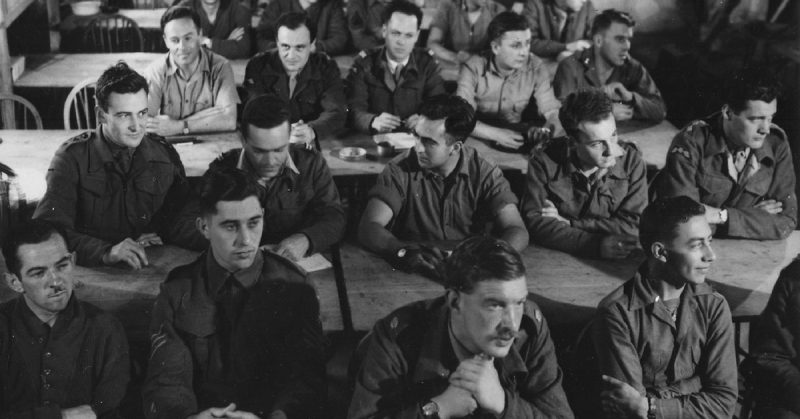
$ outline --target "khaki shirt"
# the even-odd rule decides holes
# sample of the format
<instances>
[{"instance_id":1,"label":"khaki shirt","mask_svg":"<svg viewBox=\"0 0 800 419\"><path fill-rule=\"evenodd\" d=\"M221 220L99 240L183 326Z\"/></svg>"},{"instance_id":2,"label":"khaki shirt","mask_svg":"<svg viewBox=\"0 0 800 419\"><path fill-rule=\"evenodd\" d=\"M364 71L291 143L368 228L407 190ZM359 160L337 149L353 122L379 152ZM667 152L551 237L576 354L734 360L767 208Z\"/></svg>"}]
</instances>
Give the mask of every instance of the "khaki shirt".
<instances>
[{"instance_id":1,"label":"khaki shirt","mask_svg":"<svg viewBox=\"0 0 800 419\"><path fill-rule=\"evenodd\" d=\"M492 19L506 8L494 1L486 1L479 9L481 13L474 24L470 24L467 12L461 8L452 0L443 0L440 4L436 15L430 25L431 28L439 28L443 33L443 47L453 51L466 51L472 53L478 53L488 48L488 26Z\"/></svg>"}]
</instances>

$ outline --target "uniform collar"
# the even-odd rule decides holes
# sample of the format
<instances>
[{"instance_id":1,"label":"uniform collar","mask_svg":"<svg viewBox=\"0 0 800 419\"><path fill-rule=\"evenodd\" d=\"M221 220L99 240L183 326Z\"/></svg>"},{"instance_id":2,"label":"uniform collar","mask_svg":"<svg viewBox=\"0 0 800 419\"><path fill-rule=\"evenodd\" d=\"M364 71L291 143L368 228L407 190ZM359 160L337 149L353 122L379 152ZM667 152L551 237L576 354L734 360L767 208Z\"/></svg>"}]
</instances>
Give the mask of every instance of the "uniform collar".
<instances>
[{"instance_id":1,"label":"uniform collar","mask_svg":"<svg viewBox=\"0 0 800 419\"><path fill-rule=\"evenodd\" d=\"M297 177L301 174L292 157L294 148L290 143L288 154L280 173L276 177L287 175L292 182L295 182ZM248 172L257 176L257 172L250 162L246 157L245 151L242 147L239 151L236 168Z\"/></svg>"},{"instance_id":2,"label":"uniform collar","mask_svg":"<svg viewBox=\"0 0 800 419\"><path fill-rule=\"evenodd\" d=\"M657 294L652 288L647 278L647 262L644 262L639 268L632 280L632 286L628 295L628 310L635 310L647 307L652 308L659 298ZM690 299L696 296L713 294L714 290L707 282L700 284L686 284L681 295L681 299Z\"/></svg>"},{"instance_id":3,"label":"uniform collar","mask_svg":"<svg viewBox=\"0 0 800 419\"><path fill-rule=\"evenodd\" d=\"M466 144L463 144L459 153L459 160L453 171L449 176L455 174L467 178L469 177L469 163L467 160L471 159L471 154L474 153L474 149L468 152ZM416 171L420 171L427 177L433 176L440 177L438 174L431 170L422 168L419 164L416 152L412 147L409 152L409 157L411 158L412 166Z\"/></svg>"},{"instance_id":4,"label":"uniform collar","mask_svg":"<svg viewBox=\"0 0 800 419\"><path fill-rule=\"evenodd\" d=\"M411 58L413 54L413 49L411 54L402 62L395 61L389 58L387 49L384 47L381 54L384 58L384 60L387 64L387 67L391 73L394 73L394 69L399 65L401 65L405 68L408 68L409 63L412 61Z\"/></svg>"},{"instance_id":5,"label":"uniform collar","mask_svg":"<svg viewBox=\"0 0 800 419\"><path fill-rule=\"evenodd\" d=\"M723 128L723 118L721 112L717 112L709 117L707 121L711 127L712 134L706 142L704 151L706 155L726 154L735 152L731 148L725 136ZM751 149L751 155L754 155L758 162L764 164L773 165L775 158L773 149L767 144L765 139L765 143L760 149ZM772 135L767 133L767 136Z\"/></svg>"},{"instance_id":6,"label":"uniform collar","mask_svg":"<svg viewBox=\"0 0 800 419\"><path fill-rule=\"evenodd\" d=\"M53 326L51 327L42 322L30 308L22 295L18 296L15 309L22 323L30 335L35 337L46 336L49 334L61 334L72 322L79 314L79 309L74 290L67 305L58 315Z\"/></svg>"},{"instance_id":7,"label":"uniform collar","mask_svg":"<svg viewBox=\"0 0 800 419\"><path fill-rule=\"evenodd\" d=\"M102 128L102 123L95 130L95 136L89 140L93 143L90 146L92 150L89 157L88 172L94 172L104 170L108 164L116 164L108 143L109 141L104 136ZM140 144L136 147L132 162L132 168L135 161L158 162L172 164L167 154L159 150L159 146L149 136L149 134L145 134Z\"/></svg>"},{"instance_id":8,"label":"uniform collar","mask_svg":"<svg viewBox=\"0 0 800 419\"><path fill-rule=\"evenodd\" d=\"M210 70L208 56L208 52L205 47L200 47L198 57L199 62L195 71L192 75L193 75L199 72L209 72ZM179 69L172 56L171 52L168 52L166 58L167 74L175 76L178 73ZM179 75L185 80L189 79L184 75Z\"/></svg>"},{"instance_id":9,"label":"uniform collar","mask_svg":"<svg viewBox=\"0 0 800 419\"><path fill-rule=\"evenodd\" d=\"M213 250L209 247L206 253L206 265L208 294L212 299L216 299L226 282L229 276L233 275L237 282L246 289L258 282L263 269L264 260L261 250L257 250L255 258L252 264L248 267L232 273L228 271L218 263L213 255Z\"/></svg>"}]
</instances>

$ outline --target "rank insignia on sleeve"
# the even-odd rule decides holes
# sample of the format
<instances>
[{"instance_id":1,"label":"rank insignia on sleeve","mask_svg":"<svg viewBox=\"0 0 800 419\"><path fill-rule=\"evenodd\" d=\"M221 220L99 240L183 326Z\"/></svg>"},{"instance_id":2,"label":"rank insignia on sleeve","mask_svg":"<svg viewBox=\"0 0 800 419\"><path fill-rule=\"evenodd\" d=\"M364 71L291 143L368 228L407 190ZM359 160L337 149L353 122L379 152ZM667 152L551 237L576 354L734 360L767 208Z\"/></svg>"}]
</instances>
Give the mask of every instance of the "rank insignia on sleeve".
<instances>
[{"instance_id":1,"label":"rank insignia on sleeve","mask_svg":"<svg viewBox=\"0 0 800 419\"><path fill-rule=\"evenodd\" d=\"M398 327L399 321L397 317L393 317L390 323L390 325L391 329L395 329Z\"/></svg>"},{"instance_id":2,"label":"rank insignia on sleeve","mask_svg":"<svg viewBox=\"0 0 800 419\"><path fill-rule=\"evenodd\" d=\"M674 154L676 153L686 158L687 159L691 159L691 155L690 155L689 151L680 146L675 146L670 152L670 154Z\"/></svg>"},{"instance_id":3,"label":"rank insignia on sleeve","mask_svg":"<svg viewBox=\"0 0 800 419\"><path fill-rule=\"evenodd\" d=\"M542 322L542 315L540 310L539 309L535 309L533 315L534 313L534 318L538 324Z\"/></svg>"}]
</instances>

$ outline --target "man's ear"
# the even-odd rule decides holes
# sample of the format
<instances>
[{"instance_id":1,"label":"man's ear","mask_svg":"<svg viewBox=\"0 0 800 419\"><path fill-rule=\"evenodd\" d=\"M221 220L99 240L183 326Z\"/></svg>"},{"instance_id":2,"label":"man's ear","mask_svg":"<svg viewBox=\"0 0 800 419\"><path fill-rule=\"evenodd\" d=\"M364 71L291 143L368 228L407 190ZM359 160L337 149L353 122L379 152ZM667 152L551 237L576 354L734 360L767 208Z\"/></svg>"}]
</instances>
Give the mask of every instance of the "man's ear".
<instances>
[{"instance_id":1,"label":"man's ear","mask_svg":"<svg viewBox=\"0 0 800 419\"><path fill-rule=\"evenodd\" d=\"M460 153L461 150L463 146L463 142L461 141L456 141L456 142L452 144L452 147L451 154L455 153L456 154Z\"/></svg>"},{"instance_id":2,"label":"man's ear","mask_svg":"<svg viewBox=\"0 0 800 419\"><path fill-rule=\"evenodd\" d=\"M94 107L96 108L95 109L97 124L103 124L107 123L107 119L106 115L107 115L99 105Z\"/></svg>"},{"instance_id":3,"label":"man's ear","mask_svg":"<svg viewBox=\"0 0 800 419\"><path fill-rule=\"evenodd\" d=\"M15 274L8 272L4 274L6 282L10 288L14 291L18 293L25 293L20 280L19 277Z\"/></svg>"},{"instance_id":4,"label":"man's ear","mask_svg":"<svg viewBox=\"0 0 800 419\"><path fill-rule=\"evenodd\" d=\"M445 296L446 302L448 307L453 310L459 310L460 306L459 301L460 303L460 292L456 290L452 289L447 289Z\"/></svg>"},{"instance_id":5,"label":"man's ear","mask_svg":"<svg viewBox=\"0 0 800 419\"><path fill-rule=\"evenodd\" d=\"M666 263L668 255L668 251L664 245L660 242L653 242L650 249L653 257L663 263Z\"/></svg>"},{"instance_id":6,"label":"man's ear","mask_svg":"<svg viewBox=\"0 0 800 419\"><path fill-rule=\"evenodd\" d=\"M598 34L593 35L592 39L594 47L599 47L602 45L603 35L602 33L598 33Z\"/></svg>"},{"instance_id":7,"label":"man's ear","mask_svg":"<svg viewBox=\"0 0 800 419\"><path fill-rule=\"evenodd\" d=\"M208 223L205 216L200 216L196 218L196 227L207 240L209 240Z\"/></svg>"},{"instance_id":8,"label":"man's ear","mask_svg":"<svg viewBox=\"0 0 800 419\"><path fill-rule=\"evenodd\" d=\"M730 118L730 114L732 111L729 105L725 104L724 106L723 104L721 111L722 115L725 120L729 120Z\"/></svg>"}]
</instances>

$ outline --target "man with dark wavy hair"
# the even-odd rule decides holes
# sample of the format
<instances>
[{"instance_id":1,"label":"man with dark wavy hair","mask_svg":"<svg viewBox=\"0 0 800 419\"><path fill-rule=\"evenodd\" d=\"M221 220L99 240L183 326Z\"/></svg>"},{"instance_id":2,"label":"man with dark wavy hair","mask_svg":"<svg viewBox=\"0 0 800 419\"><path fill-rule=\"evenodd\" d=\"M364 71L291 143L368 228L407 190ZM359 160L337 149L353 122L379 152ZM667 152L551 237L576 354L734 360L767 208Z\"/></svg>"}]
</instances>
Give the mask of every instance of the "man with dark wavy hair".
<instances>
[{"instance_id":1,"label":"man with dark wavy hair","mask_svg":"<svg viewBox=\"0 0 800 419\"><path fill-rule=\"evenodd\" d=\"M464 142L475 126L475 112L466 101L457 96L440 95L429 99L422 106L414 130L417 140L413 148L392 160L378 177L376 184L369 193L368 203L360 222L358 236L364 247L387 258L397 268L436 277L436 266L443 258L444 242L464 239L470 236L484 233L489 223L493 223L493 234L506 241L517 250L524 249L528 243L528 235L516 206L517 200L499 168L481 157Z\"/></svg>"},{"instance_id":2,"label":"man with dark wavy hair","mask_svg":"<svg viewBox=\"0 0 800 419\"><path fill-rule=\"evenodd\" d=\"M444 295L435 299L419 301L402 307L377 322L360 349L364 350L348 415L350 419L381 417L433 418L490 417L519 418L573 418L561 384L562 378L548 326L537 305L528 298L527 273L519 253L504 241L486 236L468 238L457 246L443 266Z\"/></svg>"},{"instance_id":3,"label":"man with dark wavy hair","mask_svg":"<svg viewBox=\"0 0 800 419\"><path fill-rule=\"evenodd\" d=\"M654 193L658 196L687 195L706 205L706 218L716 229L717 236L766 240L783 239L793 232L797 224L797 200L795 190L795 175L789 143L783 130L771 122L777 110L777 98L780 91L779 85L765 68L753 67L744 70L729 80L724 91L724 104L721 110L705 119L692 122L675 136L668 152L666 164L653 182Z\"/></svg>"},{"instance_id":4,"label":"man with dark wavy hair","mask_svg":"<svg viewBox=\"0 0 800 419\"><path fill-rule=\"evenodd\" d=\"M66 141L55 154L47 174L47 191L36 209L34 217L50 220L65 229L68 247L76 252L78 265L93 265L125 263L137 270L148 265L145 247L168 242L195 249L204 247L205 241L194 227L193 220L177 216L190 193L183 166L175 149L167 141L145 134L148 115L148 86L145 79L122 61L104 71L96 83L96 109L98 125L95 131L85 133Z\"/></svg>"}]
</instances>

